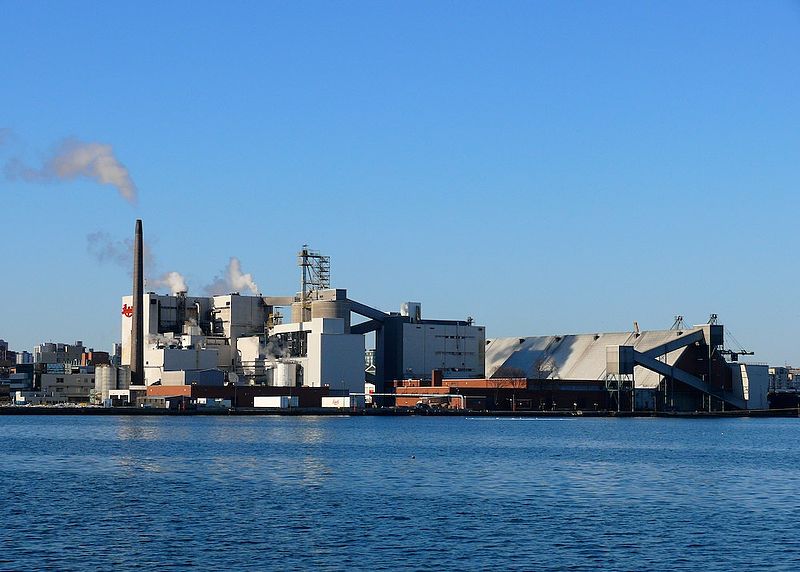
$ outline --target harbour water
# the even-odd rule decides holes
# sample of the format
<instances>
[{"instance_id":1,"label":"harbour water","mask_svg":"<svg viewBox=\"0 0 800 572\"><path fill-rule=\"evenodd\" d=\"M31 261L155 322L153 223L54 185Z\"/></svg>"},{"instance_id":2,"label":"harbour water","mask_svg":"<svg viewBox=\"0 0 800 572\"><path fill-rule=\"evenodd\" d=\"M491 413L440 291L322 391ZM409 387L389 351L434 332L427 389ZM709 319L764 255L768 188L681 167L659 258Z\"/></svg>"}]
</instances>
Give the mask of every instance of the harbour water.
<instances>
[{"instance_id":1,"label":"harbour water","mask_svg":"<svg viewBox=\"0 0 800 572\"><path fill-rule=\"evenodd\" d=\"M178 569L371 570L421 569L576 570L713 570L752 569L797 570L800 566L797 495L800 485L799 419L518 419L410 417L150 417L0 416L0 477L3 487L0 515L0 570Z\"/></svg>"}]
</instances>

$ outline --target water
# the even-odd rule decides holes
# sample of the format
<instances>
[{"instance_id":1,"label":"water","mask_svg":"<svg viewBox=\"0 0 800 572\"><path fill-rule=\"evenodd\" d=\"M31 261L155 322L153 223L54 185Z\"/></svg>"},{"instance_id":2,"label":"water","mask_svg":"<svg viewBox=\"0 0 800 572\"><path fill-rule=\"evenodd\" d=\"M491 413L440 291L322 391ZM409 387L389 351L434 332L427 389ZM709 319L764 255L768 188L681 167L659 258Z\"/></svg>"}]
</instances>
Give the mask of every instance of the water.
<instances>
[{"instance_id":1,"label":"water","mask_svg":"<svg viewBox=\"0 0 800 572\"><path fill-rule=\"evenodd\" d=\"M800 485L797 419L563 419L263 417L30 417L0 417L0 476L4 491L0 501L0 570L78 570L148 568L249 569L354 569L643 570L800 569L797 495Z\"/></svg>"}]
</instances>

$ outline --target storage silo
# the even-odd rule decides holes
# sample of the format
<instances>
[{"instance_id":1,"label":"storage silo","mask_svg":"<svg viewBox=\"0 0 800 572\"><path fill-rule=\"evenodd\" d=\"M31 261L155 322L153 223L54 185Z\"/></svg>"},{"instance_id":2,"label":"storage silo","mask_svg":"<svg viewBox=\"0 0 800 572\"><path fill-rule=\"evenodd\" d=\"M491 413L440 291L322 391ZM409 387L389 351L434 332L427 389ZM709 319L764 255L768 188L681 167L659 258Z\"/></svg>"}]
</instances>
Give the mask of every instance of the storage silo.
<instances>
[{"instance_id":1,"label":"storage silo","mask_svg":"<svg viewBox=\"0 0 800 572\"><path fill-rule=\"evenodd\" d=\"M294 302L291 306L291 319L292 323L306 322L311 319L311 314L308 308L303 309L303 305L302 302Z\"/></svg>"},{"instance_id":2,"label":"storage silo","mask_svg":"<svg viewBox=\"0 0 800 572\"><path fill-rule=\"evenodd\" d=\"M131 382L131 369L127 366L122 366L117 368L116 369L116 389L122 390L126 390L130 388Z\"/></svg>"},{"instance_id":3,"label":"storage silo","mask_svg":"<svg viewBox=\"0 0 800 572\"><path fill-rule=\"evenodd\" d=\"M95 390L100 393L102 402L109 398L109 392L116 389L116 368L113 366L104 364L95 366Z\"/></svg>"},{"instance_id":4,"label":"storage silo","mask_svg":"<svg viewBox=\"0 0 800 572\"><path fill-rule=\"evenodd\" d=\"M342 300L321 300L313 301L311 305L311 318L339 318L344 319L344 334L350 334L350 304L348 300L344 299Z\"/></svg>"},{"instance_id":5,"label":"storage silo","mask_svg":"<svg viewBox=\"0 0 800 572\"><path fill-rule=\"evenodd\" d=\"M273 372L273 385L280 387L295 387L297 364L290 362L278 362Z\"/></svg>"}]
</instances>

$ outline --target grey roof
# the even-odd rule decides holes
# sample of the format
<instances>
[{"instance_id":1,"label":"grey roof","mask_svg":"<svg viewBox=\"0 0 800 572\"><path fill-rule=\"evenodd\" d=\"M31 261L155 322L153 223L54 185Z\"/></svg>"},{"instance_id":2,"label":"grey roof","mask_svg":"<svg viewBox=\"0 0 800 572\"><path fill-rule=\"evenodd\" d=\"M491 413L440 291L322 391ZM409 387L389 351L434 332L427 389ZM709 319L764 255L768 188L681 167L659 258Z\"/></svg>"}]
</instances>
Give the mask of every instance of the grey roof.
<instances>
[{"instance_id":1,"label":"grey roof","mask_svg":"<svg viewBox=\"0 0 800 572\"><path fill-rule=\"evenodd\" d=\"M492 377L502 368L513 368L523 370L528 377L570 380L604 380L606 376L606 345L633 345L637 351L643 352L700 329L696 327L680 331L670 330L644 331L637 335L632 332L585 334L492 339L487 341L485 358L487 377ZM661 380L661 375L637 365L634 371L635 387L640 388L656 388ZM672 366L687 349L682 347L659 359Z\"/></svg>"}]
</instances>

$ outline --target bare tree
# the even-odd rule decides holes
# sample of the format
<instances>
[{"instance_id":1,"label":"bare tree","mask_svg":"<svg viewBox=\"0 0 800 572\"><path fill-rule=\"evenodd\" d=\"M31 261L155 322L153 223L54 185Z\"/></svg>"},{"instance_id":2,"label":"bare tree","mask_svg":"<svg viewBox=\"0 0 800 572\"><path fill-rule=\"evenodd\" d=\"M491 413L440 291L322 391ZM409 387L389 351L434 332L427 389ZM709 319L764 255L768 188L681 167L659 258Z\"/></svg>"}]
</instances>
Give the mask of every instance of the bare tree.
<instances>
[{"instance_id":1,"label":"bare tree","mask_svg":"<svg viewBox=\"0 0 800 572\"><path fill-rule=\"evenodd\" d=\"M495 403L499 402L500 389L510 389L514 390L521 389L527 389L527 375L525 371L516 367L507 366L498 369L489 381L489 386L495 389ZM511 410L516 411L516 392L512 390L511 403Z\"/></svg>"},{"instance_id":2,"label":"bare tree","mask_svg":"<svg viewBox=\"0 0 800 572\"><path fill-rule=\"evenodd\" d=\"M495 378L502 378L506 379L513 378L528 378L527 373L522 369L517 367L509 366L503 366L496 371L492 377Z\"/></svg>"}]
</instances>

